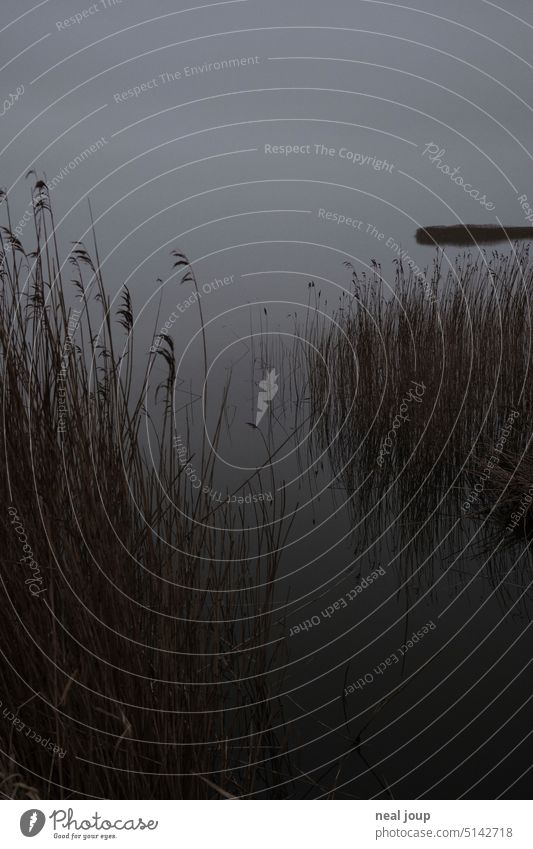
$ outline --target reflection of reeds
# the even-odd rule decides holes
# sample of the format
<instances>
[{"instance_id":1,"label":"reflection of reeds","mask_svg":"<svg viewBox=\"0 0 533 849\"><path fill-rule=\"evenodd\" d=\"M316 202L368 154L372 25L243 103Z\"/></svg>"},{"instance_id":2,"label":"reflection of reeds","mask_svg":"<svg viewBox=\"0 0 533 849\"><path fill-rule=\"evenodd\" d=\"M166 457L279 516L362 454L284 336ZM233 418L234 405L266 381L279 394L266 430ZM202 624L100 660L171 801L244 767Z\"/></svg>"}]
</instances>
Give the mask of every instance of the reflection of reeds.
<instances>
[{"instance_id":1,"label":"reflection of reeds","mask_svg":"<svg viewBox=\"0 0 533 849\"><path fill-rule=\"evenodd\" d=\"M461 470L476 474L476 457L492 449L506 417L515 409L519 415L508 446L518 453L526 447L533 406L530 371L533 360L531 350L531 295L533 291L533 271L526 246L514 254L492 253L489 257L464 255L445 273L440 254L427 276L427 285L398 263L393 291L388 291L377 265L371 277L352 272L352 292L343 299L342 309L336 317L339 327L316 323L314 340L321 357L311 357L312 394L316 411L325 410L321 427L322 438L349 493L368 496L367 506L386 502L396 515L408 504L410 520L425 517L451 493L455 512L468 484ZM412 380L426 386L422 403L409 405L408 418L395 432L390 455L382 465L377 464L380 449ZM438 517L436 513L429 531L435 535ZM360 488L367 475L370 486ZM389 485L391 499L383 501Z\"/></svg>"},{"instance_id":2,"label":"reflection of reeds","mask_svg":"<svg viewBox=\"0 0 533 849\"><path fill-rule=\"evenodd\" d=\"M278 563L277 542L263 507L256 507L257 540L252 533L230 534L240 518L220 504L211 525L212 502L192 493L173 450L171 427L174 362L172 339L165 337L147 363L139 392L134 392L134 317L130 294L125 288L116 314L127 338L120 346L98 260L79 242L70 256L80 314L69 308L46 190L43 183L36 186L35 216L36 250L29 255L12 232L7 205L8 226L1 232L0 379L2 411L0 488L5 509L0 524L0 559L4 592L1 631L4 659L0 679L2 706L68 752L60 761L20 733L0 715L4 795L63 798L78 794L109 798L193 798L248 794L276 783L278 771L284 770L283 743L271 729L281 721L269 673L277 653L267 647L273 584ZM167 376L158 392L165 412L155 435L156 455L147 456L142 429L157 430L146 410L154 361L167 362ZM17 510L47 590L34 598L23 581L32 573L21 562L23 552L6 511L11 504ZM214 459L207 451L200 471L207 485L212 481ZM250 559L250 546L263 556Z\"/></svg>"},{"instance_id":3,"label":"reflection of reeds","mask_svg":"<svg viewBox=\"0 0 533 849\"><path fill-rule=\"evenodd\" d=\"M533 500L533 458L531 453L520 455L513 451L504 451L499 462L491 471L490 479L484 489L477 515L484 517L488 513L497 521L503 532L505 541L510 542L522 539L531 539L533 535L533 511L531 507ZM478 458L476 464L478 475L482 465L482 460Z\"/></svg>"}]
</instances>

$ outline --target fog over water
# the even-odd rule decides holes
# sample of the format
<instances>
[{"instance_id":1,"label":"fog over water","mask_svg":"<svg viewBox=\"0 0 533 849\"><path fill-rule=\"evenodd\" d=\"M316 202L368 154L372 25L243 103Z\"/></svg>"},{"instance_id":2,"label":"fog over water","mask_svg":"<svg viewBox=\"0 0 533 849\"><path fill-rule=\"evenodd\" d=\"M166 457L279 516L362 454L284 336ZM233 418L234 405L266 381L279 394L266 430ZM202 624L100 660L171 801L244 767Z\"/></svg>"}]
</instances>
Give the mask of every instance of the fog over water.
<instances>
[{"instance_id":1,"label":"fog over water","mask_svg":"<svg viewBox=\"0 0 533 849\"><path fill-rule=\"evenodd\" d=\"M531 109L527 107L530 29L515 18L527 18L528 2L514 2L503 12L490 3L424 3L418 11L394 3L362 2L242 2L211 4L190 12L188 4L145 3L123 0L65 27L61 22L79 10L67 2L45 3L1 34L12 55L26 51L2 71L5 94L24 84L24 96L3 120L2 181L11 189L21 216L27 201L26 172L33 163L49 180L92 143L104 136L106 146L65 177L56 198L57 213L68 217L65 240L83 232L86 222L85 194L92 196L110 284L133 273L135 291L143 294L156 276L164 276L168 247L177 244L201 267L202 279L268 268L274 267L294 269L338 278L342 251L366 264L375 255L390 275L394 253L385 246L389 238L425 264L431 251L415 250L411 239L418 226L459 222L525 224L517 196L527 192ZM496 207L491 213L438 170L423 152L429 143L445 151L440 159ZM362 222L357 228L320 219L321 208ZM20 16L20 4L7 0L3 7L5 22ZM299 147L300 153L265 153L266 145ZM391 170L373 167L379 160L391 163ZM248 61L234 68L223 65L235 59ZM277 294L276 281L261 284ZM381 244L369 225L385 236ZM306 245L290 249L285 240Z\"/></svg>"},{"instance_id":2,"label":"fog over water","mask_svg":"<svg viewBox=\"0 0 533 849\"><path fill-rule=\"evenodd\" d=\"M173 420L177 464L202 486L203 439L216 455L208 498L242 497L232 513L239 534L257 523L257 495L280 534L281 563L273 599L272 645L285 644L287 657L270 678L283 692L289 742L299 769L316 779L316 788L297 782L293 795L319 797L339 786L339 798L489 795L526 793L521 775L532 758L520 747L504 760L531 727L522 705L531 689L520 673L529 651L525 635L531 615L527 546L487 550L477 516L458 514L459 475L480 432L491 445L515 402L522 416L515 451L527 450L529 404L518 396L460 420L463 399L473 405L467 361L457 364L452 354L470 331L468 322L446 325L433 349L415 324L393 338L406 348L388 349L382 326L394 334L402 321L401 308L385 326L379 304L403 302L398 294L396 273L413 271L416 291L431 282L437 250L431 238L414 237L419 228L476 225L498 228L472 246L462 231L440 257L443 279L456 262L491 261L493 248L511 258L516 247L501 228L515 227L522 241L533 223L531 70L533 19L530 0L508 0L504 8L486 0L418 0L415 6L381 0L229 0L196 5L168 0L100 0L94 2L2 0L2 95L0 181L9 198L13 231L32 247L31 187L37 177L48 184L62 257L80 240L92 251L91 210L95 226L102 275L117 311L125 284L131 293L136 335L134 386L141 386L146 359L162 347L153 336L169 334L176 359ZM370 317L352 325L354 345L370 340L365 350L335 360L326 340L344 332L342 318L358 307ZM142 437L157 456L155 431L163 416L154 391L168 373L162 357L155 357L147 407L154 420ZM430 360L442 366L440 381L425 385L423 396L403 400ZM521 338L516 350L503 352L495 382L518 361L530 362ZM498 342L489 323L472 343L473 359ZM314 355L329 368L328 380L316 387L305 370ZM398 449L380 469L376 450L390 433ZM262 540L248 554L265 583ZM213 556L186 551L203 578ZM445 395L462 369L464 396ZM432 322L432 301L421 296L422 314ZM408 464L418 450L425 458L418 468ZM510 585L494 586L515 568ZM360 426L344 435L362 409ZM486 715L488 701L508 687ZM402 402L410 414L398 425ZM421 492L411 505L413 480ZM332 397L340 406L328 417ZM484 745L493 730L490 756Z\"/></svg>"}]
</instances>

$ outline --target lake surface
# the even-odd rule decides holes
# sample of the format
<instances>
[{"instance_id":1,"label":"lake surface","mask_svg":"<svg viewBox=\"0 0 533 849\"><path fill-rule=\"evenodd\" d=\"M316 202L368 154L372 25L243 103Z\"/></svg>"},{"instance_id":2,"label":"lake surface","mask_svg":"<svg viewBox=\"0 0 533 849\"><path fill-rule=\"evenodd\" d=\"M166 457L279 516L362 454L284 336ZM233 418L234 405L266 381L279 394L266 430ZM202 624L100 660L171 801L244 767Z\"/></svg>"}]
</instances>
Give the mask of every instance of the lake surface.
<instances>
[{"instance_id":1,"label":"lake surface","mask_svg":"<svg viewBox=\"0 0 533 849\"><path fill-rule=\"evenodd\" d=\"M11 227L29 252L34 249L28 173L48 183L64 280L75 277L68 255L79 240L93 252L93 221L101 273L115 318L127 285L135 323L133 387L141 389L149 356L152 360L145 441L156 469L166 386L171 385L173 457L188 487L195 522L213 531L212 547L181 551L192 571L191 592L204 591L216 569L226 570L233 591L253 619L256 611L241 578L245 566L265 595L277 565L273 602L271 699L281 692L280 747L290 749L292 767L284 795L391 798L530 795L530 560L528 534L505 533L511 500L497 516L490 507L514 471L497 462L476 508L463 509L512 410L520 414L509 438L510 462L530 453L531 282L525 257L508 279L497 263L525 247L532 225L529 4L523 0L507 4L454 4L446 16L436 0L415 9L399 3L306 0L305 5L289 0L232 0L205 4L116 2L65 27L60 19L73 11L43 2L21 12L19 0L3 0L8 54L4 67L2 182L11 204ZM529 487L529 468L512 485L517 505ZM487 272L471 300L464 294L483 266ZM433 280L450 272L456 284L443 292ZM413 291L421 298L416 311L401 313ZM236 545L226 563L220 538ZM422 381L423 398L403 400ZM154 700L147 688L149 722ZM69 304L79 306L74 285Z\"/></svg>"},{"instance_id":2,"label":"lake surface","mask_svg":"<svg viewBox=\"0 0 533 849\"><path fill-rule=\"evenodd\" d=\"M341 269L337 281L278 270L232 279L226 285L196 297L188 307L188 333L202 303L209 377L202 377L204 335L174 336L179 355L175 426L196 472L204 433L218 456L210 488L216 517L216 505L233 498L236 534L256 525L258 497L283 541L275 589L273 645L286 644L287 658L272 670L272 687L282 695L291 760L308 776L290 790L302 796L334 795L338 798L493 797L513 782L510 797L527 793L528 731L531 578L529 541L506 534L494 515L468 515L462 505L478 480L468 461L471 449L507 432L507 447L528 446L530 393L515 399L521 411L506 425L511 409L499 408L479 443L485 409L465 391L464 398L448 397L445 382L438 392L418 384L407 360L388 376L378 368L375 386L362 377L356 393L348 399L351 421L334 416L325 432L327 400L338 391L344 379L330 372L322 410L309 380L309 358L317 344L313 322L322 322L327 334L347 315L356 293L350 270ZM383 439L404 402L406 455L386 452L377 464L376 439L348 431L375 399L375 418L363 414ZM457 404L459 435L438 430L438 400ZM275 379L262 420L255 426L261 383L274 371ZM379 404L379 391L400 376L403 383L391 391L398 409ZM264 549L249 555L259 574L266 573ZM250 303L228 306L239 287L245 286ZM379 309L373 294L369 275L366 302ZM367 372L354 353L353 374ZM394 299L394 285L383 282L387 300ZM446 351L444 347L442 380L447 381ZM370 349L362 353L372 362L376 354ZM460 418L462 402L469 414Z\"/></svg>"}]
</instances>

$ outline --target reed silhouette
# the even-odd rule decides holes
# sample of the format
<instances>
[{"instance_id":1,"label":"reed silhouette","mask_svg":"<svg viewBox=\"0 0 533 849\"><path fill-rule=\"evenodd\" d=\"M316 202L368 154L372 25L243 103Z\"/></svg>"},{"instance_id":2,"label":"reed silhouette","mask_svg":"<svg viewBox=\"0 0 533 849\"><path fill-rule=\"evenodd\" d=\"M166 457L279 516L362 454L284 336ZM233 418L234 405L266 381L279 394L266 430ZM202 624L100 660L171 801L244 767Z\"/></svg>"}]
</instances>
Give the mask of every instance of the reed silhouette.
<instances>
[{"instance_id":1,"label":"reed silhouette","mask_svg":"<svg viewBox=\"0 0 533 849\"><path fill-rule=\"evenodd\" d=\"M533 364L531 337L532 319L533 271L527 244L507 254L493 250L490 256L462 254L446 270L442 253L438 253L424 280L397 261L392 295L377 263L370 275L357 273L348 262L352 282L332 322L316 317L311 335L317 354L310 354L309 368L314 415L322 447L327 447L333 468L346 488L355 526L362 532L361 519L369 512L367 537L378 537L381 525L376 516L400 516L408 538L414 523L423 523L431 543L443 516L465 519L490 517L500 522L499 538L513 511L533 482L530 424L533 418L533 390L530 377ZM497 446L500 450L479 499L463 511L462 505ZM500 445L500 436L511 413L517 413L509 433ZM404 401L415 384L421 387L417 401ZM533 513L528 512L520 527L529 526Z\"/></svg>"},{"instance_id":2,"label":"reed silhouette","mask_svg":"<svg viewBox=\"0 0 533 849\"><path fill-rule=\"evenodd\" d=\"M92 252L82 243L75 244L68 262L74 285L65 282L46 185L40 182L33 191L35 247L27 252L12 230L8 198L2 197L7 224L0 230L0 395L2 403L0 490L3 509L0 524L0 560L3 595L0 733L2 794L16 798L218 798L252 793L288 780L284 735L272 729L282 727L280 708L270 670L284 646L268 647L273 587L279 560L279 527L272 519L283 505L255 505L257 532L231 534L241 517L223 503L215 509L205 494L193 492L171 442L175 364L172 338L162 335L145 357L140 390L134 390L135 315L131 295L125 286L114 317L102 275L95 241ZM206 448L199 474L208 487L213 477L215 444ZM35 742L37 735L65 751L61 757ZM166 365L167 375L154 386L155 362ZM161 413L157 424L148 412L148 398ZM142 435L147 429L155 436L149 453ZM25 562L20 533L32 552ZM181 268L186 275L193 273L181 254ZM29 591L28 576L40 579ZM19 537L12 526L16 512Z\"/></svg>"}]
</instances>

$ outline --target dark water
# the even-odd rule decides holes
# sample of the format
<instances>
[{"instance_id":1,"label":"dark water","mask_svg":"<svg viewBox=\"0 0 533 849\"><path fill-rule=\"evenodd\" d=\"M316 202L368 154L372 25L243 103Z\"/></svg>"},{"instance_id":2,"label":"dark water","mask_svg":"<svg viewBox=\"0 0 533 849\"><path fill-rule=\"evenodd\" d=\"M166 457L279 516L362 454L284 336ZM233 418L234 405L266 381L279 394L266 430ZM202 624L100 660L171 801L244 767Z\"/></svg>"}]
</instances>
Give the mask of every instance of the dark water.
<instances>
[{"instance_id":1,"label":"dark water","mask_svg":"<svg viewBox=\"0 0 533 849\"><path fill-rule=\"evenodd\" d=\"M34 249L28 173L49 183L64 277L70 279L68 255L75 240L93 244L87 200L91 201L103 279L115 316L127 284L136 321L134 385L140 386L154 334L167 332L177 358L172 412L176 456L190 478L191 504L201 491L209 525L233 540L247 539L250 572L266 587L272 559L278 561L270 651L282 647L269 678L272 696L280 691L291 766L286 795L491 797L530 795L530 559L528 538L507 534L498 518L460 509L476 479L462 470L490 408L493 413L483 437L492 443L514 404L521 405L515 450L528 450L533 405L512 394L497 406L473 393L461 438L445 445L456 425L443 407L433 413L437 390L431 386L420 409L416 435L431 425L431 436L418 443L414 428L401 427L403 449L379 465L377 447L397 412L395 402L439 346L430 344L393 350L380 339L329 379L334 402L361 372L348 421L327 419L328 400L316 399L308 367L317 320L332 334L356 296L365 297L371 324L381 304L395 302L400 267L430 278L435 265L455 271L458 254L485 262L531 237L531 220L530 87L523 66L531 49L530 4L462 3L447 14L436 0L414 5L392 2L236 0L209 3L115 2L66 26L73 4L3 0L5 37L2 183L11 201L12 226L28 252ZM527 395L530 378L530 291L520 304L524 332L502 352L494 325L483 325L471 344L477 358L502 353L493 380L515 386L518 367ZM442 342L442 392L460 370L468 387L470 360L458 363L454 353L470 330L466 306ZM186 552L200 586L215 566L226 568L232 591L257 614L242 587L242 564L217 558L214 549ZM158 356L150 375L149 411L156 431L163 415L154 390L168 379L168 364ZM173 265L175 250L186 252L199 284ZM459 415L464 395L448 391L448 407ZM424 226L425 221L480 221L481 225ZM145 437L157 459L159 446L149 423ZM372 293L377 272L384 282L380 296ZM254 532L267 519L263 538Z\"/></svg>"},{"instance_id":2,"label":"dark water","mask_svg":"<svg viewBox=\"0 0 533 849\"><path fill-rule=\"evenodd\" d=\"M283 539L275 597L273 644L286 643L288 658L271 671L272 685L282 693L291 762L307 776L286 791L300 796L416 798L525 796L529 785L531 569L528 539L506 535L493 517L468 517L460 506L470 488L460 469L465 456L446 455L443 469L424 462L404 465L392 456L389 478L377 478L375 448L356 440L354 453L331 450L344 426L324 440L322 411L312 415L312 395L305 364L318 302L317 285L304 278L296 283L301 298L263 303L260 288L249 290L261 303L238 307L230 321L223 311L206 332L209 374L184 383L191 405L176 416L176 431L186 432L183 416L193 414L195 426L190 437L198 458L204 420L209 440L218 432L215 498L250 496L250 503L235 505L236 527L254 526L257 518L251 498L272 496L272 523ZM274 369L277 388L258 427L254 427L260 383ZM201 363L202 335L193 336L182 365ZM319 302L336 299L335 287L323 283ZM433 399L426 397L423 417L430 421ZM521 438L527 438L528 421L520 421ZM265 551L257 550L250 557L260 563ZM217 417L221 404L226 407L222 424ZM270 277L274 287L283 274ZM283 516L276 509L284 498ZM470 447L465 433L464 455Z\"/></svg>"}]
</instances>

